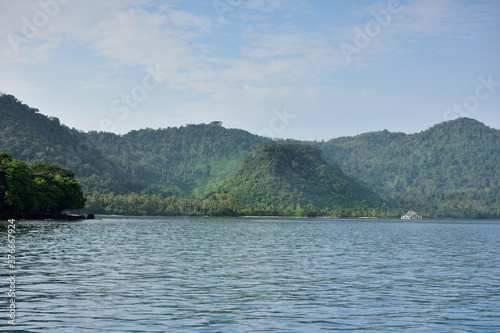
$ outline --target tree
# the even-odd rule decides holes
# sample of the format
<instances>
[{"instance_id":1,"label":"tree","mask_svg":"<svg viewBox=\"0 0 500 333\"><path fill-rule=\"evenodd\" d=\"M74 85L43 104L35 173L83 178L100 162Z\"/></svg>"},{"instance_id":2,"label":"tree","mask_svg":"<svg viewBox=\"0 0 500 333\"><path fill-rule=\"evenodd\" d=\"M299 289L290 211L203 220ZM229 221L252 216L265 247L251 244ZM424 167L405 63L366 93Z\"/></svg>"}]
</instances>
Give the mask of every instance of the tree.
<instances>
[{"instance_id":1,"label":"tree","mask_svg":"<svg viewBox=\"0 0 500 333\"><path fill-rule=\"evenodd\" d=\"M35 164L32 168L32 175L38 187L39 194L46 197L39 199L43 203L39 209L53 213L59 213L65 209L77 209L84 208L86 200L83 194L83 191L79 183L74 179L75 175L73 171L51 163Z\"/></svg>"},{"instance_id":2,"label":"tree","mask_svg":"<svg viewBox=\"0 0 500 333\"><path fill-rule=\"evenodd\" d=\"M6 176L5 169L10 163L12 161L13 155L9 153L3 152L5 153L0 153L0 210L2 210L5 206L6 208L5 195L6 191L8 191L8 186Z\"/></svg>"},{"instance_id":3,"label":"tree","mask_svg":"<svg viewBox=\"0 0 500 333\"><path fill-rule=\"evenodd\" d=\"M0 183L2 183L2 198L3 196L2 208L9 208L16 211L32 211L36 204L36 195L35 191L36 187L34 182L30 174L30 170L25 162L14 160L3 155L2 158L2 167L3 179Z\"/></svg>"},{"instance_id":4,"label":"tree","mask_svg":"<svg viewBox=\"0 0 500 333\"><path fill-rule=\"evenodd\" d=\"M83 195L83 191L79 183L74 179L75 175L73 171L61 167L57 165L48 163L36 164L31 168L24 162L18 160L14 160L12 154L8 153L0 153L0 211L9 212L54 213L59 213L65 209L77 209L84 208L86 200Z\"/></svg>"}]
</instances>

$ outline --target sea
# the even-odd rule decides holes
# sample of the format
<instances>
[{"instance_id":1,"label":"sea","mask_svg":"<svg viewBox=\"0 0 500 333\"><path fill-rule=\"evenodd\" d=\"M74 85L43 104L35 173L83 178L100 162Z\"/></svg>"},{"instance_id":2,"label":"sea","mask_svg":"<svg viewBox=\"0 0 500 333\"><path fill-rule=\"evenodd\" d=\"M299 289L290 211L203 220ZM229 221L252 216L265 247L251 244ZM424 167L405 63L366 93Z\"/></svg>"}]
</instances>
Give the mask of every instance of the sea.
<instances>
[{"instance_id":1,"label":"sea","mask_svg":"<svg viewBox=\"0 0 500 333\"><path fill-rule=\"evenodd\" d=\"M95 220L70 221L14 221L15 234L7 221L0 221L1 293L0 332L327 332L500 332L500 221L484 220L434 220L342 219L143 217L100 216Z\"/></svg>"}]
</instances>

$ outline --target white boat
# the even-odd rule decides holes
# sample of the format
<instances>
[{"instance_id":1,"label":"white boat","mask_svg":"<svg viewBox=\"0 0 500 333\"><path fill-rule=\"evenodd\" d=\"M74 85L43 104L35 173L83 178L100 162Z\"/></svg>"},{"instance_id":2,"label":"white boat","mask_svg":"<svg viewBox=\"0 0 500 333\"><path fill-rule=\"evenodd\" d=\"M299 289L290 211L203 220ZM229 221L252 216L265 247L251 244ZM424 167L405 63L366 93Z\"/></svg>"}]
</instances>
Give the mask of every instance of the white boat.
<instances>
[{"instance_id":1,"label":"white boat","mask_svg":"<svg viewBox=\"0 0 500 333\"><path fill-rule=\"evenodd\" d=\"M414 220L416 219L421 220L422 218L422 216L418 215L412 210L410 209L407 213L406 215L401 216L401 219Z\"/></svg>"}]
</instances>

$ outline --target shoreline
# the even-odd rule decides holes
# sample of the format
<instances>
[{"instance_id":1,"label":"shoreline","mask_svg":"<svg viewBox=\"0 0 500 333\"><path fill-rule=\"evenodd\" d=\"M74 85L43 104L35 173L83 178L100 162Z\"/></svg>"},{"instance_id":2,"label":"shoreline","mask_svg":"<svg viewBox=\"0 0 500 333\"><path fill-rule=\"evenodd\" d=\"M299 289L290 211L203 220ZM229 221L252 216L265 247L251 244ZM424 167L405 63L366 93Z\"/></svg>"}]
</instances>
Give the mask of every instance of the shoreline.
<instances>
[{"instance_id":1,"label":"shoreline","mask_svg":"<svg viewBox=\"0 0 500 333\"><path fill-rule=\"evenodd\" d=\"M51 214L29 213L24 213L17 212L13 213L0 213L0 220L8 220L12 219L17 220L44 220L67 221L74 221L88 219L93 219L95 218L94 214L81 215L73 214Z\"/></svg>"},{"instance_id":2,"label":"shoreline","mask_svg":"<svg viewBox=\"0 0 500 333\"><path fill-rule=\"evenodd\" d=\"M324 216L306 217L308 216L285 216L275 215L271 216L259 215L242 215L238 216L228 215L221 216L199 215L133 215L111 214L96 214L90 213L86 214L48 214L18 213L0 213L0 221L6 221L11 219L20 220L34 220L57 221L72 221L85 220L100 219L108 217L112 218L127 217L181 217L204 218L229 218L252 219L354 219L375 220L382 219L407 221L411 220L402 220L397 217L346 217ZM439 218L435 217L427 217L418 221L432 220L436 219L443 220L499 220L496 218L479 218L473 219L469 218L447 217L443 217Z\"/></svg>"}]
</instances>

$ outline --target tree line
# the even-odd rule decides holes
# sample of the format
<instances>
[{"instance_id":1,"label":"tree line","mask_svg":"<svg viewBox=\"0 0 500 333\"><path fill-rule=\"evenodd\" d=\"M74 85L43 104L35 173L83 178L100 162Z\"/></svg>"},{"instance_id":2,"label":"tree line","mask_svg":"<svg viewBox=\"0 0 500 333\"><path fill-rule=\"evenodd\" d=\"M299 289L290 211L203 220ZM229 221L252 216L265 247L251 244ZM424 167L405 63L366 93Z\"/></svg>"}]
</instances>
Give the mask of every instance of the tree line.
<instances>
[{"instance_id":1,"label":"tree line","mask_svg":"<svg viewBox=\"0 0 500 333\"><path fill-rule=\"evenodd\" d=\"M98 214L142 215L177 216L283 216L306 217L335 217L340 218L363 217L371 217L390 218L399 217L403 211L399 209L391 209L383 205L379 207L370 207L364 202L359 202L347 208L340 207L332 209L326 207L322 209L315 206L311 203L305 204L285 205L260 203L250 204L239 204L233 202L225 196L213 196L206 199L186 198L174 196L163 197L158 195L151 195L131 193L125 195L109 193L105 194L94 192L87 197L87 209Z\"/></svg>"},{"instance_id":2,"label":"tree line","mask_svg":"<svg viewBox=\"0 0 500 333\"><path fill-rule=\"evenodd\" d=\"M423 216L443 217L500 218L500 181L498 176L500 161L500 130L491 128L475 120L464 118L438 124L427 130L415 134L393 133L386 131L366 133L353 137L343 137L324 142L306 142L294 140L280 140L285 143L303 143L320 149L328 164L304 168L307 164L293 157L287 160L293 165L278 178L268 171L281 159L270 156L252 170L247 170L236 178L227 179L248 156L254 153L259 144L270 144L274 141L241 130L224 128L220 123L192 125L132 131L124 135L100 132L85 133L65 126L56 118L43 115L36 109L24 104L11 95L0 94L0 151L7 151L30 166L48 162L73 170L86 195L101 194L146 196L173 197L183 201L195 196L200 201L215 189L227 195L233 204L267 204L260 212L284 206L283 211L300 203L302 209L311 202L321 212L331 200L326 193L336 186L341 189L342 181L332 182L322 174L329 174L332 165L347 176L379 196L392 207L411 208ZM264 182L252 186L245 181L246 177ZM265 202L255 201L256 195L267 197ZM359 200L346 192L345 198ZM354 193L368 193L364 188ZM236 211L250 211L244 207ZM51 206L39 202L38 206ZM356 189L351 185L344 188ZM226 180L222 187L220 182Z\"/></svg>"}]
</instances>

